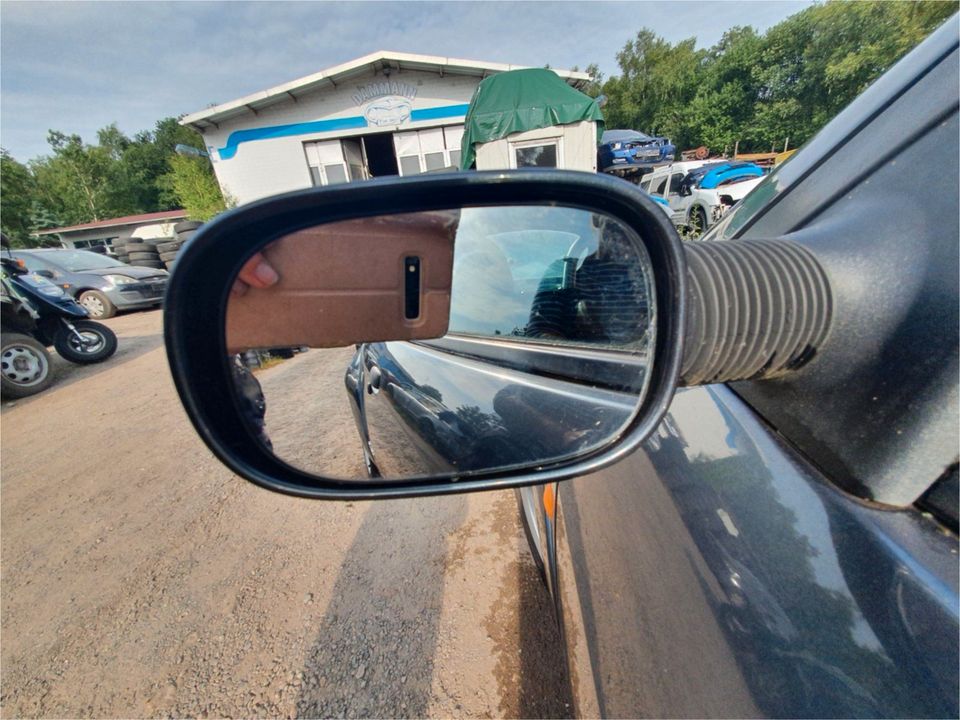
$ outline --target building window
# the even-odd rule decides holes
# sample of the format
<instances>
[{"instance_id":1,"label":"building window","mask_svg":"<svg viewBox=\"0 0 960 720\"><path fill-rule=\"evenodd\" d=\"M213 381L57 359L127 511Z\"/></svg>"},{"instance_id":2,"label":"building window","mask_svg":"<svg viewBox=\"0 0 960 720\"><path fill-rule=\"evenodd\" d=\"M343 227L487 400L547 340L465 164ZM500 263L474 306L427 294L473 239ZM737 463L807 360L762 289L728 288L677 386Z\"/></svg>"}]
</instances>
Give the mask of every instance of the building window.
<instances>
[{"instance_id":1,"label":"building window","mask_svg":"<svg viewBox=\"0 0 960 720\"><path fill-rule=\"evenodd\" d=\"M315 186L330 185L348 182L348 171L340 141L336 140L303 143L312 183Z\"/></svg>"},{"instance_id":2,"label":"building window","mask_svg":"<svg viewBox=\"0 0 960 720\"><path fill-rule=\"evenodd\" d=\"M411 155L409 156L404 156L399 158L399 166L401 176L406 176L418 174L422 171L419 156L415 155Z\"/></svg>"},{"instance_id":3,"label":"building window","mask_svg":"<svg viewBox=\"0 0 960 720\"><path fill-rule=\"evenodd\" d=\"M463 132L463 125L397 133L393 136L401 175L407 176L433 170L439 170L449 167L459 167L460 157L460 143Z\"/></svg>"},{"instance_id":4,"label":"building window","mask_svg":"<svg viewBox=\"0 0 960 720\"><path fill-rule=\"evenodd\" d=\"M516 168L533 167L548 167L555 168L559 166L560 158L559 140L551 140L546 142L538 141L512 144L512 167Z\"/></svg>"}]
</instances>

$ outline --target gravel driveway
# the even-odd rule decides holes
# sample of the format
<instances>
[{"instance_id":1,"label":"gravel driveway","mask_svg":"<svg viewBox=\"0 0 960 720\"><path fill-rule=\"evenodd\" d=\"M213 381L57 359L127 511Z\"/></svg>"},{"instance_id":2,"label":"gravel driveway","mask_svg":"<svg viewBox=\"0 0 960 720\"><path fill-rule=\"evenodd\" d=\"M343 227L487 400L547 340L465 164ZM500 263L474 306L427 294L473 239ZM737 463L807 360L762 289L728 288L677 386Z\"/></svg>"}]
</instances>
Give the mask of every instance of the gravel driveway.
<instances>
[{"instance_id":1,"label":"gravel driveway","mask_svg":"<svg viewBox=\"0 0 960 720\"><path fill-rule=\"evenodd\" d=\"M268 493L236 478L216 461L197 438L175 396L162 345L160 312L123 315L107 321L120 336L120 351L105 364L81 368L55 359L59 378L42 395L1 405L0 602L0 713L4 717L330 716L559 717L570 710L551 610L524 543L512 493L487 493L434 499L344 503L306 501Z\"/></svg>"}]
</instances>

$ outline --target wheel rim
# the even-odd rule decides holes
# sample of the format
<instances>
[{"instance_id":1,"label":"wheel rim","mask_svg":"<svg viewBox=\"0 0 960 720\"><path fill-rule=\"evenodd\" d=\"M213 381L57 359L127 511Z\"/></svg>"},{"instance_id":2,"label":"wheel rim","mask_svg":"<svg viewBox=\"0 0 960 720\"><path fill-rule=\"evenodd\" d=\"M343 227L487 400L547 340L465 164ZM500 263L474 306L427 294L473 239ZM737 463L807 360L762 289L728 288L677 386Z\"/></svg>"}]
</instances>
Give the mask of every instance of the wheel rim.
<instances>
[{"instance_id":1,"label":"wheel rim","mask_svg":"<svg viewBox=\"0 0 960 720\"><path fill-rule=\"evenodd\" d=\"M38 384L44 380L48 371L48 362L45 356L36 352L33 348L23 345L11 345L4 348L0 360L0 370L4 378L17 385L27 387Z\"/></svg>"},{"instance_id":2,"label":"wheel rim","mask_svg":"<svg viewBox=\"0 0 960 720\"><path fill-rule=\"evenodd\" d=\"M82 298L80 304L88 310L93 315L98 317L104 313L105 309L104 305L100 299L92 295L87 295Z\"/></svg>"},{"instance_id":3,"label":"wheel rim","mask_svg":"<svg viewBox=\"0 0 960 720\"><path fill-rule=\"evenodd\" d=\"M89 354L93 354L100 351L105 344L105 339L99 333L89 330L78 330L82 340L71 334L69 341L71 348L80 353Z\"/></svg>"}]
</instances>

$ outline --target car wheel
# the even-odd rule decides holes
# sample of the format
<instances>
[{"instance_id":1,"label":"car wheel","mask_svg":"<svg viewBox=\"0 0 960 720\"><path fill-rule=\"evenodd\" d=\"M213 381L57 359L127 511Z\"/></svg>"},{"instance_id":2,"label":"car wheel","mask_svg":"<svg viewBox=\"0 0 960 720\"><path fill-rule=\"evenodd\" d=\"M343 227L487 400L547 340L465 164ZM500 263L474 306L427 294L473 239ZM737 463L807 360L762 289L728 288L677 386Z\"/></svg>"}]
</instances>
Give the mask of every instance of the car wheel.
<instances>
[{"instance_id":1,"label":"car wheel","mask_svg":"<svg viewBox=\"0 0 960 720\"><path fill-rule=\"evenodd\" d=\"M116 314L117 310L115 305L111 302L107 296L98 291L91 290L83 292L79 297L78 301L88 312L90 316L95 319L104 319L112 317Z\"/></svg>"},{"instance_id":2,"label":"car wheel","mask_svg":"<svg viewBox=\"0 0 960 720\"><path fill-rule=\"evenodd\" d=\"M117 348L117 337L108 327L96 322L80 320L73 323L75 329L81 337L79 338L65 326L61 326L54 337L54 346L58 353L65 359L78 364L91 364L101 362L113 355Z\"/></svg>"},{"instance_id":3,"label":"car wheel","mask_svg":"<svg viewBox=\"0 0 960 720\"><path fill-rule=\"evenodd\" d=\"M32 337L18 333L5 333L0 338L0 390L4 397L15 398L26 397L40 392L48 387L53 381L53 376L50 356L46 348Z\"/></svg>"},{"instance_id":4,"label":"car wheel","mask_svg":"<svg viewBox=\"0 0 960 720\"><path fill-rule=\"evenodd\" d=\"M542 525L541 518L540 504L537 499L542 486L529 486L515 489L515 494L520 512L521 521L531 554L542 581L547 584L546 569L546 552L543 546L543 534L539 531Z\"/></svg>"},{"instance_id":5,"label":"car wheel","mask_svg":"<svg viewBox=\"0 0 960 720\"><path fill-rule=\"evenodd\" d=\"M697 239L707 230L707 219L703 208L698 205L692 208L689 218L687 229L687 234L689 239Z\"/></svg>"}]
</instances>

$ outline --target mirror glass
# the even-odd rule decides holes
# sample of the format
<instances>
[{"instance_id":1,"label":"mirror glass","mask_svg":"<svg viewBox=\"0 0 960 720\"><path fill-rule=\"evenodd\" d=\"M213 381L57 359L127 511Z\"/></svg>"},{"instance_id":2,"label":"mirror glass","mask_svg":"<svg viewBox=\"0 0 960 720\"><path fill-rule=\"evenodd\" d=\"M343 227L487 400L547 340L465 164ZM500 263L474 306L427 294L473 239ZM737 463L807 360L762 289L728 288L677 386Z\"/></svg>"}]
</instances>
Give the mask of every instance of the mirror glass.
<instances>
[{"instance_id":1,"label":"mirror glass","mask_svg":"<svg viewBox=\"0 0 960 720\"><path fill-rule=\"evenodd\" d=\"M655 342L656 313L653 270L642 237L618 219L578 208L518 206L469 208L368 218L327 224L302 230L270 243L245 263L231 289L226 314L225 339L239 407L253 435L285 463L317 475L360 482L439 475L466 477L475 472L550 464L596 450L613 440L633 418L646 390Z\"/></svg>"}]
</instances>

